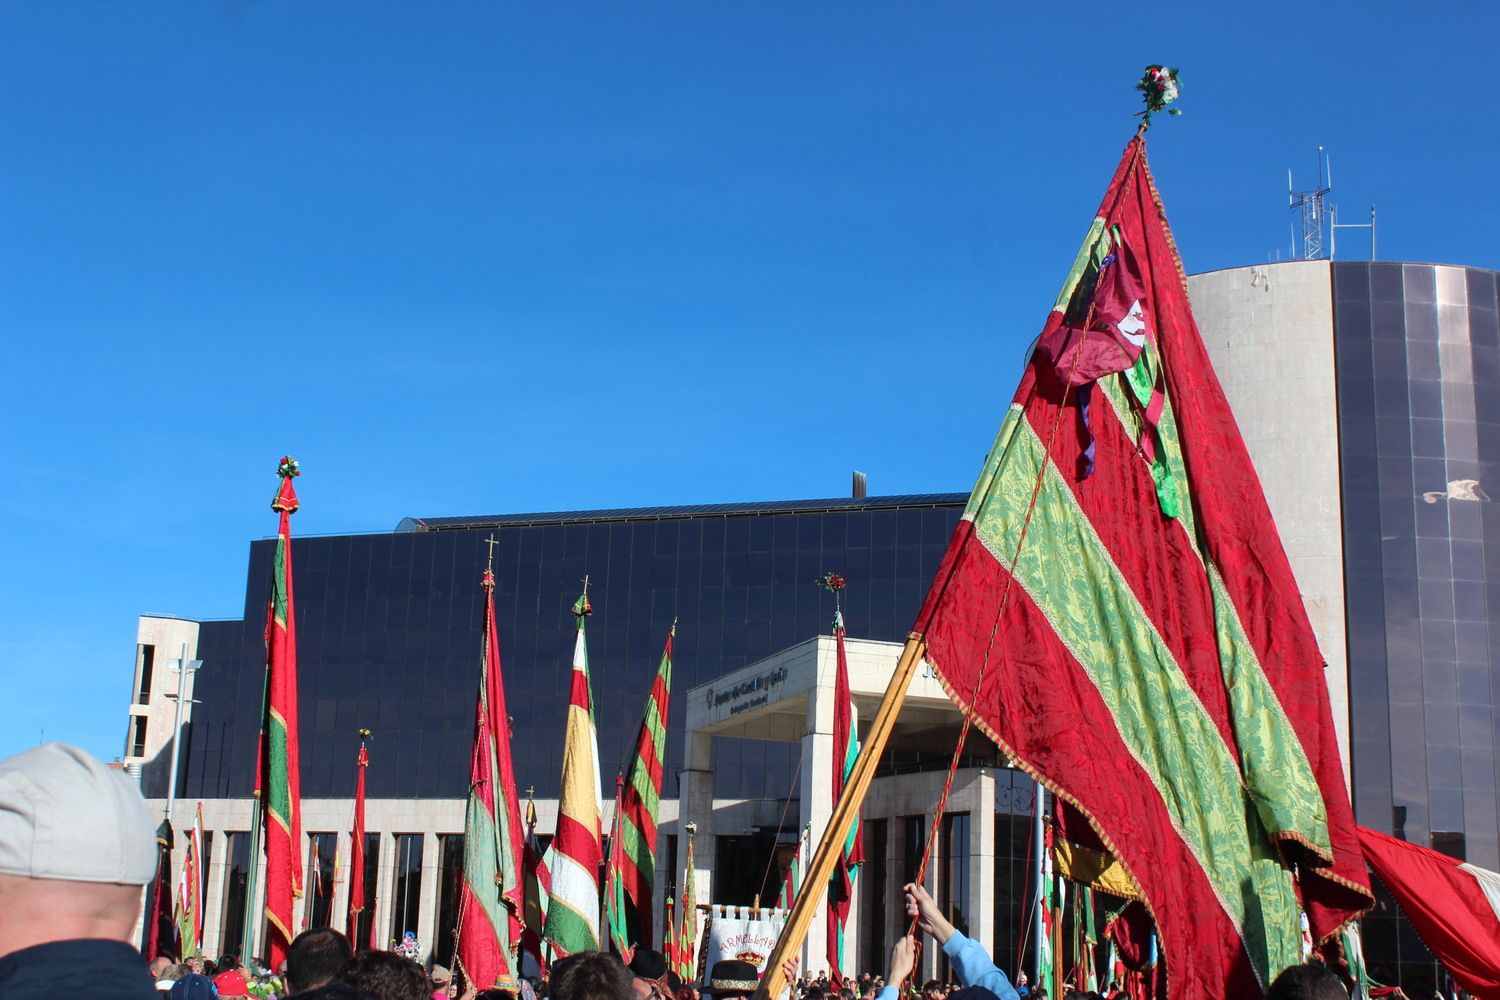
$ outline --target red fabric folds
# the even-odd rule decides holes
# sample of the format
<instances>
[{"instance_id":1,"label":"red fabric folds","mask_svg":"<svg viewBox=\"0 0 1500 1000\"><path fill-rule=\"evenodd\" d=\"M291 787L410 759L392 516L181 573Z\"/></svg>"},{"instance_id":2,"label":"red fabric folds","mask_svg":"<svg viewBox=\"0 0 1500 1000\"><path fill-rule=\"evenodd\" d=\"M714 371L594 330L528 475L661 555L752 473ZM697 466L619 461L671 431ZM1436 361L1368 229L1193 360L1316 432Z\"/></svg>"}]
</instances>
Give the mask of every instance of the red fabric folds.
<instances>
[{"instance_id":1,"label":"red fabric folds","mask_svg":"<svg viewBox=\"0 0 1500 1000\"><path fill-rule=\"evenodd\" d=\"M1500 1000L1500 875L1464 864L1438 852L1361 827L1357 828L1369 864L1389 889L1423 941L1464 990L1483 1000Z\"/></svg>"}]
</instances>

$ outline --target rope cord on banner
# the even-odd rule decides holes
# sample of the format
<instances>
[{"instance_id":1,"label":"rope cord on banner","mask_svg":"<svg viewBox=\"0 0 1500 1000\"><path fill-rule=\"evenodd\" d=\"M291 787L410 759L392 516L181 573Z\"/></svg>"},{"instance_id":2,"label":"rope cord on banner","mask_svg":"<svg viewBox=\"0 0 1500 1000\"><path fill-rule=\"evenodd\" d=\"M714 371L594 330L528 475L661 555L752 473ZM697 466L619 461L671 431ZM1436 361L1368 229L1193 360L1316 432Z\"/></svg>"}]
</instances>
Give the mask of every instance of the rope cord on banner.
<instances>
[{"instance_id":1,"label":"rope cord on banner","mask_svg":"<svg viewBox=\"0 0 1500 1000\"><path fill-rule=\"evenodd\" d=\"M1014 579L1014 571L1024 546L1051 458L1052 450L1073 387L1065 382L1062 395L1037 472L1027 508L1007 570L1005 585L992 623L984 654L979 667L960 731L913 882L919 886L924 883L933 848L962 759L965 744L972 727L972 715L990 663L999 623L1007 609ZM1101 217L1108 218L1122 197L1131 177L1139 165L1141 153L1138 149L1127 173L1116 190L1114 200ZM1096 304L1091 301L1074 352L1075 363L1088 336L1088 328L1094 317ZM912 916L906 935L915 937L919 915ZM1034 380L1023 409L1035 395L1037 388ZM915 969L920 963L921 941L918 937ZM994 489L993 477L985 489Z\"/></svg>"}]
</instances>

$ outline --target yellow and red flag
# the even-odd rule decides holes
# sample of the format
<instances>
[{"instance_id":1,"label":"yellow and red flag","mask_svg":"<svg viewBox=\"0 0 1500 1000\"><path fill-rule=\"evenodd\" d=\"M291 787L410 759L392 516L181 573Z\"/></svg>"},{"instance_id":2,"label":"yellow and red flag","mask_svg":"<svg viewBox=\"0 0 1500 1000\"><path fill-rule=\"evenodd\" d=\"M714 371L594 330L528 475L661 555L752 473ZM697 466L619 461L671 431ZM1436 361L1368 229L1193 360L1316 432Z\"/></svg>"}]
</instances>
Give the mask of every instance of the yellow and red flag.
<instances>
[{"instance_id":1,"label":"yellow and red flag","mask_svg":"<svg viewBox=\"0 0 1500 1000\"><path fill-rule=\"evenodd\" d=\"M586 592L573 606L577 626L570 697L564 741L563 764L556 833L548 852L551 883L543 939L551 945L554 958L601 948L599 870L602 863L602 819L603 809L597 741L588 666L585 621L592 610Z\"/></svg>"}]
</instances>

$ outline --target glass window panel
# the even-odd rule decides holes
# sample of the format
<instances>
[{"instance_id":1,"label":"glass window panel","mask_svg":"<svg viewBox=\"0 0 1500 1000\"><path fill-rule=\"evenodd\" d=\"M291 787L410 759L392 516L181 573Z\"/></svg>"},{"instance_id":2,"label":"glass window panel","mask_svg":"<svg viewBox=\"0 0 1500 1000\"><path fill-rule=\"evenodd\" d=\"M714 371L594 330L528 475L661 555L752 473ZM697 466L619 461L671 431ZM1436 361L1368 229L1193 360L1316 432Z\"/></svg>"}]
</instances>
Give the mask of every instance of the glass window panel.
<instances>
[{"instance_id":1,"label":"glass window panel","mask_svg":"<svg viewBox=\"0 0 1500 1000\"><path fill-rule=\"evenodd\" d=\"M456 954L456 934L462 887L464 844L464 834L443 834L438 837L440 853L438 923L434 937L435 945L433 960L452 967L452 959Z\"/></svg>"},{"instance_id":2,"label":"glass window panel","mask_svg":"<svg viewBox=\"0 0 1500 1000\"><path fill-rule=\"evenodd\" d=\"M306 870L303 883L306 888L307 927L318 928L331 926L333 915L333 903L335 887L335 865L337 842L337 833L309 833L308 840Z\"/></svg>"},{"instance_id":3,"label":"glass window panel","mask_svg":"<svg viewBox=\"0 0 1500 1000\"><path fill-rule=\"evenodd\" d=\"M394 839L395 852L394 891L390 935L393 945L409 931L417 934L420 942L421 937L419 925L423 846L423 834L397 834Z\"/></svg>"},{"instance_id":4,"label":"glass window panel","mask_svg":"<svg viewBox=\"0 0 1500 1000\"><path fill-rule=\"evenodd\" d=\"M377 908L380 838L380 833L366 833L362 876L364 886L364 906L356 918L356 940L351 943L356 950L379 947L374 918Z\"/></svg>"},{"instance_id":5,"label":"glass window panel","mask_svg":"<svg viewBox=\"0 0 1500 1000\"><path fill-rule=\"evenodd\" d=\"M248 896L249 856L249 835L245 832L230 832L226 834L227 843L221 923L221 939L219 943L219 954L243 956L242 944Z\"/></svg>"}]
</instances>

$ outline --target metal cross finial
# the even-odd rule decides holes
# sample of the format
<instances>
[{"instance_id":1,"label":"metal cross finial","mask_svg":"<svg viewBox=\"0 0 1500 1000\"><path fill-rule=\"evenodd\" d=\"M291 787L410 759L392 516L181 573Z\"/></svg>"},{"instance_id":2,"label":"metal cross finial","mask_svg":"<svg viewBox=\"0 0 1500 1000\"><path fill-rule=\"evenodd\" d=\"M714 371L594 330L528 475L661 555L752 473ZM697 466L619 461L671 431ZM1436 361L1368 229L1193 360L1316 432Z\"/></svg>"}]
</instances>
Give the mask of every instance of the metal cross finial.
<instances>
[{"instance_id":1,"label":"metal cross finial","mask_svg":"<svg viewBox=\"0 0 1500 1000\"><path fill-rule=\"evenodd\" d=\"M585 596L587 593L590 582L590 579L588 574L586 574L582 581Z\"/></svg>"},{"instance_id":2,"label":"metal cross finial","mask_svg":"<svg viewBox=\"0 0 1500 1000\"><path fill-rule=\"evenodd\" d=\"M487 538L485 543L488 547L488 559L491 565L493 561L493 552L494 548L498 543L497 539L492 534Z\"/></svg>"},{"instance_id":3,"label":"metal cross finial","mask_svg":"<svg viewBox=\"0 0 1500 1000\"><path fill-rule=\"evenodd\" d=\"M530 800L534 795L534 786L528 786L526 790L527 795Z\"/></svg>"}]
</instances>

